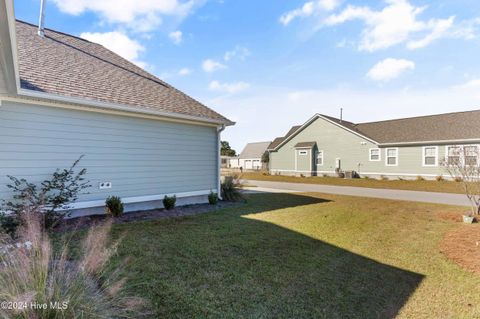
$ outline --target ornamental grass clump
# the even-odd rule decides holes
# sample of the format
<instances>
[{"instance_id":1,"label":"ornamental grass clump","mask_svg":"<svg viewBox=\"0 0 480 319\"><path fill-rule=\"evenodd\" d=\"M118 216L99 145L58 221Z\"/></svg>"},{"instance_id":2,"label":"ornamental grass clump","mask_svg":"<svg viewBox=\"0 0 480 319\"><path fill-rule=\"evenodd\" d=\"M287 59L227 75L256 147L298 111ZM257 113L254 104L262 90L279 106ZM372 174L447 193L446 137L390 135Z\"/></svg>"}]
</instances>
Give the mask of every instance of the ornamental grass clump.
<instances>
[{"instance_id":1,"label":"ornamental grass clump","mask_svg":"<svg viewBox=\"0 0 480 319\"><path fill-rule=\"evenodd\" d=\"M12 237L4 233L0 233L0 300L2 304L0 311L0 318L121 318L144 316L145 303L142 299L129 297L125 295L123 287L125 279L120 277L118 271L106 270L109 260L116 252L118 242L109 243L109 237L111 226L111 220L91 228L80 246L80 255L77 261L69 259L68 246L66 241L58 250L53 248L53 244L43 226L38 213L26 212L21 216L22 222L16 237L18 242L13 242Z\"/></svg>"},{"instance_id":2,"label":"ornamental grass clump","mask_svg":"<svg viewBox=\"0 0 480 319\"><path fill-rule=\"evenodd\" d=\"M226 176L221 184L221 190L222 198L227 201L239 201L244 199L244 198L240 190L242 186L238 177L238 176L233 175L235 176Z\"/></svg>"}]
</instances>

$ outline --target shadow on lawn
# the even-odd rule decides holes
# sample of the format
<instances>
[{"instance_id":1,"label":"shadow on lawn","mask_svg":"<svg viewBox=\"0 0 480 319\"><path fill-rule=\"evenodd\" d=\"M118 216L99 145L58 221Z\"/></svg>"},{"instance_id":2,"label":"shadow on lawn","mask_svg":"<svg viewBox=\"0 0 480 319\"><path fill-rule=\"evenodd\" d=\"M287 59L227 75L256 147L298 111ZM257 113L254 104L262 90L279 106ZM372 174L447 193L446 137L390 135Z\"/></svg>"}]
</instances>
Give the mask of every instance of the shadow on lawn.
<instances>
[{"instance_id":1,"label":"shadow on lawn","mask_svg":"<svg viewBox=\"0 0 480 319\"><path fill-rule=\"evenodd\" d=\"M241 217L247 214L260 213L284 208L301 207L308 210L309 205L329 202L318 198L295 194L263 194L249 196L248 205L217 214L203 215L169 224L159 232L154 222L150 226L154 228L138 227L130 230L128 237L137 238L144 232L157 243L160 251L154 256L130 247L128 253L139 259L133 266L149 282L138 291L154 301L158 314L166 317L271 318L394 318L422 280L423 275L387 265L293 231L265 222Z\"/></svg>"}]
</instances>

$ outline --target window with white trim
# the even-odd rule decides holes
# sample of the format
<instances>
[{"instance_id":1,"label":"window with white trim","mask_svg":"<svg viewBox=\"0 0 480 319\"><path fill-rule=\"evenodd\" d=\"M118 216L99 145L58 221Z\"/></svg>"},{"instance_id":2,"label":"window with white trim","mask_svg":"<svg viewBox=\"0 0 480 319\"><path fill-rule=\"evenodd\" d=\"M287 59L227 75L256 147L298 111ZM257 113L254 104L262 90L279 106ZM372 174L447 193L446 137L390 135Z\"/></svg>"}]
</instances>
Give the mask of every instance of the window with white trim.
<instances>
[{"instance_id":1,"label":"window with white trim","mask_svg":"<svg viewBox=\"0 0 480 319\"><path fill-rule=\"evenodd\" d=\"M307 155L308 153L308 151L304 150L300 150L299 153L299 155Z\"/></svg>"},{"instance_id":2,"label":"window with white trim","mask_svg":"<svg viewBox=\"0 0 480 319\"><path fill-rule=\"evenodd\" d=\"M323 155L323 151L318 151L317 154L316 161L316 165L321 166L323 165L324 161Z\"/></svg>"},{"instance_id":3,"label":"window with white trim","mask_svg":"<svg viewBox=\"0 0 480 319\"><path fill-rule=\"evenodd\" d=\"M372 161L380 161L381 159L381 152L379 148L374 148L369 150L369 160Z\"/></svg>"},{"instance_id":4,"label":"window with white trim","mask_svg":"<svg viewBox=\"0 0 480 319\"><path fill-rule=\"evenodd\" d=\"M423 147L423 166L437 166L438 162L438 148L435 146L430 146L428 147Z\"/></svg>"},{"instance_id":5,"label":"window with white trim","mask_svg":"<svg viewBox=\"0 0 480 319\"><path fill-rule=\"evenodd\" d=\"M466 165L475 166L479 165L478 164L478 154L479 156L478 150L478 146L474 145L470 145L468 146L464 146L464 160Z\"/></svg>"},{"instance_id":6,"label":"window with white trim","mask_svg":"<svg viewBox=\"0 0 480 319\"><path fill-rule=\"evenodd\" d=\"M455 165L460 164L461 156L461 147L459 146L448 146L447 149L447 163L450 165Z\"/></svg>"},{"instance_id":7,"label":"window with white trim","mask_svg":"<svg viewBox=\"0 0 480 319\"><path fill-rule=\"evenodd\" d=\"M397 166L398 164L398 149L396 148L387 148L386 151L386 165L389 166Z\"/></svg>"}]
</instances>

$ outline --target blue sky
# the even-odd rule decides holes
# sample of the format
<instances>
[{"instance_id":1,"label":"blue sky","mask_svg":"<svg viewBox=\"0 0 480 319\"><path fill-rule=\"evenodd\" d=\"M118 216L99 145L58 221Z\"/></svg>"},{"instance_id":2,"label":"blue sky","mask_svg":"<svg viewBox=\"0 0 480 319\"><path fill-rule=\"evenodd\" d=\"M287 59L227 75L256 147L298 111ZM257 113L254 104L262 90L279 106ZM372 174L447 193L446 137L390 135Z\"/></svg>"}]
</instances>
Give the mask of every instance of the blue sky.
<instances>
[{"instance_id":1,"label":"blue sky","mask_svg":"<svg viewBox=\"0 0 480 319\"><path fill-rule=\"evenodd\" d=\"M303 123L316 112L338 117L340 107L344 108L345 120L360 122L480 108L480 2L476 0L397 0L375 1L345 0L261 0L47 0L46 27L84 37L106 46L235 121L237 125L226 130L224 136L239 152L246 142L270 140L285 133L290 126ZM39 0L15 0L16 18L34 23L38 22Z\"/></svg>"}]
</instances>

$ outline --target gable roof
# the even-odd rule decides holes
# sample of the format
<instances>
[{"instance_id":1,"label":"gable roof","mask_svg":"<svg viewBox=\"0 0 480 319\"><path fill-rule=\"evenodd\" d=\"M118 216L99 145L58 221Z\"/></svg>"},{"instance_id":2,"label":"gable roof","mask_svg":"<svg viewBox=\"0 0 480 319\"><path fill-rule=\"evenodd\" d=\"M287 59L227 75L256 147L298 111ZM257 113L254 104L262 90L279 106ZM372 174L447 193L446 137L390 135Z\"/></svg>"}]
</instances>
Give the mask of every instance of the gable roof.
<instances>
[{"instance_id":1,"label":"gable roof","mask_svg":"<svg viewBox=\"0 0 480 319\"><path fill-rule=\"evenodd\" d=\"M418 144L434 142L460 142L468 140L473 140L480 141L480 109L471 111L457 112L433 115L381 121L361 123L357 124L322 114L317 114L301 126L292 128L285 137L275 139L270 146L268 150L276 150L283 144L301 131L301 128L305 127L318 118L322 118L344 128L353 133L363 137L380 146L385 145Z\"/></svg>"},{"instance_id":2,"label":"gable roof","mask_svg":"<svg viewBox=\"0 0 480 319\"><path fill-rule=\"evenodd\" d=\"M77 37L45 28L45 37L37 36L37 26L17 20L16 25L16 32L18 51L18 65L21 89L67 97L126 106L132 111L144 112L153 111L176 115L191 116L202 120L232 125L231 121L146 71L102 46Z\"/></svg>"},{"instance_id":3,"label":"gable roof","mask_svg":"<svg viewBox=\"0 0 480 319\"><path fill-rule=\"evenodd\" d=\"M239 156L240 159L246 159L261 158L266 151L271 142L256 142L254 143L248 143L242 151Z\"/></svg>"},{"instance_id":4,"label":"gable roof","mask_svg":"<svg viewBox=\"0 0 480 319\"><path fill-rule=\"evenodd\" d=\"M278 137L274 139L267 149L269 150L273 150L278 146L286 139L291 135L297 131L298 129L302 127L302 125L296 125L298 126L293 126L287 133L286 135L282 137Z\"/></svg>"}]
</instances>

